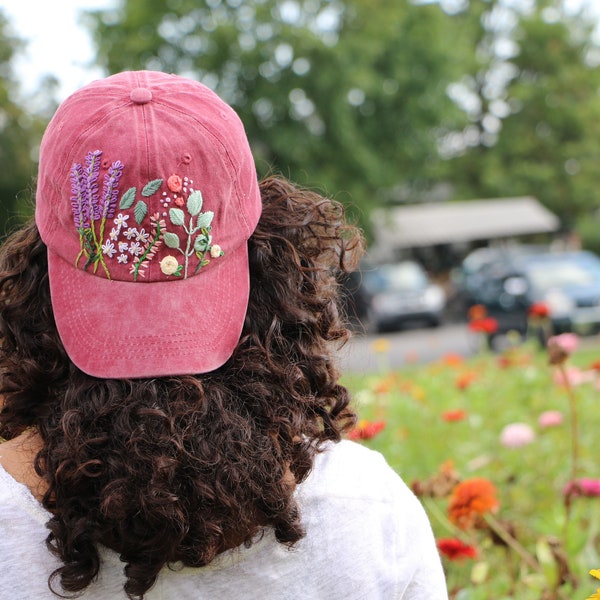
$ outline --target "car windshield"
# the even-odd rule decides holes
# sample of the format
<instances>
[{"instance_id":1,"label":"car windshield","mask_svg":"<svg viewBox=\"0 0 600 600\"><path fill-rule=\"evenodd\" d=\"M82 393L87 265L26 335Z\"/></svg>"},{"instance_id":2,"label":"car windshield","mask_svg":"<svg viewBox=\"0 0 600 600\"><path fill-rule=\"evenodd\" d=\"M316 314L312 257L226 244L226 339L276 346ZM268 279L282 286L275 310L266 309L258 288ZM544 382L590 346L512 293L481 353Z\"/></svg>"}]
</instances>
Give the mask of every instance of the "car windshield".
<instances>
[{"instance_id":1,"label":"car windshield","mask_svg":"<svg viewBox=\"0 0 600 600\"><path fill-rule=\"evenodd\" d=\"M600 262L591 256L583 255L569 255L550 259L530 262L526 268L527 274L533 286L538 289L543 291L555 288L562 288L586 286L600 283Z\"/></svg>"},{"instance_id":2,"label":"car windshield","mask_svg":"<svg viewBox=\"0 0 600 600\"><path fill-rule=\"evenodd\" d=\"M371 293L416 291L425 289L428 284L427 276L418 264L406 262L390 265L383 265L371 271L364 272L364 284Z\"/></svg>"}]
</instances>

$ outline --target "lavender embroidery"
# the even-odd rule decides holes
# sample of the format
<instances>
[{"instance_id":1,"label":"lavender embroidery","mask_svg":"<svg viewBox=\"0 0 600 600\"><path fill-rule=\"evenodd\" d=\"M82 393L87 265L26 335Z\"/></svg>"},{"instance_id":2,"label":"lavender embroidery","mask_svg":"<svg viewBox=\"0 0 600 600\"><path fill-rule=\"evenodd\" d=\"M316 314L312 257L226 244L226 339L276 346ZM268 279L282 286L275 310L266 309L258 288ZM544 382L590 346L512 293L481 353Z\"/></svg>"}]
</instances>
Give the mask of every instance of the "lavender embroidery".
<instances>
[{"instance_id":1,"label":"lavender embroidery","mask_svg":"<svg viewBox=\"0 0 600 600\"><path fill-rule=\"evenodd\" d=\"M106 220L114 216L118 194L118 183L122 173L123 165L120 161L113 162L104 177L102 197L100 197L98 183L102 151L97 150L86 153L85 167L75 162L71 169L71 204L74 222L80 237L80 251L76 260L76 267L83 256L87 259L82 269L86 270L91 264L95 273L100 263L109 279L110 274L103 256L107 247L103 242ZM94 224L99 221L98 229Z\"/></svg>"}]
</instances>

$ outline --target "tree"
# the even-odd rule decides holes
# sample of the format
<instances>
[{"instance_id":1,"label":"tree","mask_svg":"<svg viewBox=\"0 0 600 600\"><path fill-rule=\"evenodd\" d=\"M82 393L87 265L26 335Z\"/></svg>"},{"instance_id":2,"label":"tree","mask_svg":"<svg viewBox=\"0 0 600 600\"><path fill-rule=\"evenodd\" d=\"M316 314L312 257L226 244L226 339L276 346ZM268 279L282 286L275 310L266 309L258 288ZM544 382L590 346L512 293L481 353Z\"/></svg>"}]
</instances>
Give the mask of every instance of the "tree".
<instances>
[{"instance_id":1,"label":"tree","mask_svg":"<svg viewBox=\"0 0 600 600\"><path fill-rule=\"evenodd\" d=\"M437 150L436 129L460 127L466 117L444 92L447 86L460 72L460 56L465 55L459 39L452 31L452 19L436 5L416 5L406 0L241 0L125 0L118 10L90 13L89 23L97 45L99 62L109 73L127 69L149 68L186 74L202 80L233 105L244 121L261 174L278 170L302 184L317 186L349 203L359 206L364 220L371 207L386 200L404 199L436 182L441 163Z\"/></svg>"},{"instance_id":2,"label":"tree","mask_svg":"<svg viewBox=\"0 0 600 600\"><path fill-rule=\"evenodd\" d=\"M32 183L35 172L35 162L32 158L33 150L41 134L41 121L36 115L28 114L18 103L18 91L12 68L12 59L23 43L11 33L9 23L0 10L0 163L3 167L0 171L0 196L2 200L0 211L0 236L32 212Z\"/></svg>"},{"instance_id":3,"label":"tree","mask_svg":"<svg viewBox=\"0 0 600 600\"><path fill-rule=\"evenodd\" d=\"M499 98L501 114L496 116L494 141L490 146L479 142L448 163L457 194L463 197L493 197L533 195L561 217L566 228L576 227L589 219L592 211L596 209L600 177L598 166L600 155L600 103L598 92L600 85L598 50L592 43L594 23L582 14L568 14L560 3L538 1L531 12L520 14L512 29L512 40L517 50L506 62L512 72ZM471 126L481 133L486 111L480 109L472 118ZM480 90L475 90L480 99L479 107L489 106L490 102Z\"/></svg>"}]
</instances>

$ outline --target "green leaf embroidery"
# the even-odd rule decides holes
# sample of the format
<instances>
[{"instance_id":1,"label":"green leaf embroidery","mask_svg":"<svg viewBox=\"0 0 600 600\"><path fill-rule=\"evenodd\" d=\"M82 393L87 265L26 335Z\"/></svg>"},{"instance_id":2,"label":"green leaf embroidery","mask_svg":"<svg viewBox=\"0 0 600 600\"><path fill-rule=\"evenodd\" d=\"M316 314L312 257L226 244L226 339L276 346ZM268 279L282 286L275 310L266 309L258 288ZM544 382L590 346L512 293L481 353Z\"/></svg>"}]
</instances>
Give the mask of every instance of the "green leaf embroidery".
<instances>
[{"instance_id":1,"label":"green leaf embroidery","mask_svg":"<svg viewBox=\"0 0 600 600\"><path fill-rule=\"evenodd\" d=\"M163 238L165 243L167 247L175 249L179 248L180 244L179 237L175 234L171 232L165 232Z\"/></svg>"},{"instance_id":2,"label":"green leaf embroidery","mask_svg":"<svg viewBox=\"0 0 600 600\"><path fill-rule=\"evenodd\" d=\"M198 215L197 226L199 228L206 228L210 226L212 222L214 215L213 211L207 211Z\"/></svg>"},{"instance_id":3,"label":"green leaf embroidery","mask_svg":"<svg viewBox=\"0 0 600 600\"><path fill-rule=\"evenodd\" d=\"M209 241L207 237L206 236L201 234L202 235L198 235L194 243L194 250L198 252L202 252L206 250L208 246Z\"/></svg>"},{"instance_id":4,"label":"green leaf embroidery","mask_svg":"<svg viewBox=\"0 0 600 600\"><path fill-rule=\"evenodd\" d=\"M137 224L141 224L148 211L147 204L141 200L137 202L137 203L134 209L134 216Z\"/></svg>"},{"instance_id":5,"label":"green leaf embroidery","mask_svg":"<svg viewBox=\"0 0 600 600\"><path fill-rule=\"evenodd\" d=\"M147 183L144 187L141 193L145 198L153 194L158 190L162 183L164 179L156 179Z\"/></svg>"},{"instance_id":6,"label":"green leaf embroidery","mask_svg":"<svg viewBox=\"0 0 600 600\"><path fill-rule=\"evenodd\" d=\"M119 204L119 208L123 210L131 207L135 199L136 191L136 187L131 187L124 193Z\"/></svg>"},{"instance_id":7,"label":"green leaf embroidery","mask_svg":"<svg viewBox=\"0 0 600 600\"><path fill-rule=\"evenodd\" d=\"M171 222L175 225L184 226L184 220L185 216L183 211L180 209L174 208L169 209L169 215Z\"/></svg>"},{"instance_id":8,"label":"green leaf embroidery","mask_svg":"<svg viewBox=\"0 0 600 600\"><path fill-rule=\"evenodd\" d=\"M187 208L191 216L195 216L201 211L203 202L202 195L200 191L196 190L188 197L187 204Z\"/></svg>"}]
</instances>

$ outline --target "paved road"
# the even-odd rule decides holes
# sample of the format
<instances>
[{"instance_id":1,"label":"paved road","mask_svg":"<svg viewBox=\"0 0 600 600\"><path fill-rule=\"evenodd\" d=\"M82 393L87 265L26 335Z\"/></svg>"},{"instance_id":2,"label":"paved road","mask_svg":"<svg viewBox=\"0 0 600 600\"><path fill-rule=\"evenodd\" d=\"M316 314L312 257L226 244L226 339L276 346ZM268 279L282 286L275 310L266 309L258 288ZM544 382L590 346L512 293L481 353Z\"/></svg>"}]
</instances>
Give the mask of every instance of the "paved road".
<instances>
[{"instance_id":1,"label":"paved road","mask_svg":"<svg viewBox=\"0 0 600 600\"><path fill-rule=\"evenodd\" d=\"M421 363L433 361L449 353L457 353L464 356L468 356L474 353L477 347L477 340L464 324L452 324L433 329L416 329L375 336L356 335L340 352L340 364L343 371L358 372L371 372L389 368L398 368L409 363ZM384 337L390 344L390 351L383 354L375 352L372 347L374 341Z\"/></svg>"}]
</instances>

